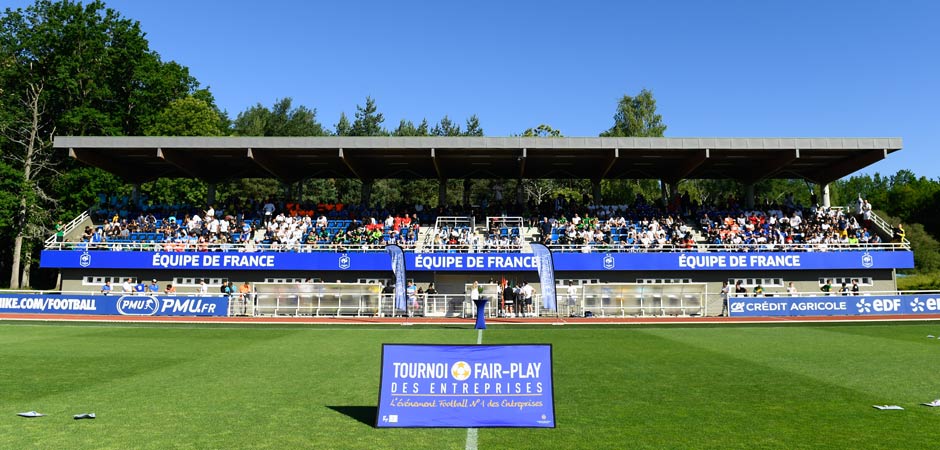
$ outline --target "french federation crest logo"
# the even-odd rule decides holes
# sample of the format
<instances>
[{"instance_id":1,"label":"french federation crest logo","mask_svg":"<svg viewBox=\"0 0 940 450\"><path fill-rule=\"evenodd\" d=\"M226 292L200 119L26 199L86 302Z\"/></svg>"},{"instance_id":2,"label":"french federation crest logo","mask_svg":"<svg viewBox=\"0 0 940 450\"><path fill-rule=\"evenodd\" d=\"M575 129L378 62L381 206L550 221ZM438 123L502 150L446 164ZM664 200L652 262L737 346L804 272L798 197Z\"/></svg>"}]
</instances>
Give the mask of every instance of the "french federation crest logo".
<instances>
[{"instance_id":1,"label":"french federation crest logo","mask_svg":"<svg viewBox=\"0 0 940 450\"><path fill-rule=\"evenodd\" d=\"M862 257L861 262L862 266L865 268L870 268L874 265L873 258L870 254L869 252L865 252Z\"/></svg>"},{"instance_id":2,"label":"french federation crest logo","mask_svg":"<svg viewBox=\"0 0 940 450\"><path fill-rule=\"evenodd\" d=\"M603 267L608 270L610 270L614 269L615 265L615 260L613 256L609 254L606 254L603 259Z\"/></svg>"},{"instance_id":3,"label":"french federation crest logo","mask_svg":"<svg viewBox=\"0 0 940 450\"><path fill-rule=\"evenodd\" d=\"M351 258L346 254L344 254L339 257L338 264L339 268L345 270L350 268L351 266Z\"/></svg>"},{"instance_id":4,"label":"french federation crest logo","mask_svg":"<svg viewBox=\"0 0 940 450\"><path fill-rule=\"evenodd\" d=\"M80 255L79 265L84 268L89 267L91 264L91 255L87 252L89 251L85 251Z\"/></svg>"}]
</instances>

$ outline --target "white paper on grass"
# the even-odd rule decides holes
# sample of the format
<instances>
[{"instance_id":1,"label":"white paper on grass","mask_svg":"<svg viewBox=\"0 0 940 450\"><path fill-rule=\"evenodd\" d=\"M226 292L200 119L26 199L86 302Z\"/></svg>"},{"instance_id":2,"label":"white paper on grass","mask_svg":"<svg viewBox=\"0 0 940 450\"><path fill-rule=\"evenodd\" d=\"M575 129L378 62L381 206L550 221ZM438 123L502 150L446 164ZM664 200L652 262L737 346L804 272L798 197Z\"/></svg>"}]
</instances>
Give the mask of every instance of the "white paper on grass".
<instances>
[{"instance_id":1,"label":"white paper on grass","mask_svg":"<svg viewBox=\"0 0 940 450\"><path fill-rule=\"evenodd\" d=\"M95 413L85 413L83 414L78 414L73 416L73 418L77 420L80 419L94 419L96 418Z\"/></svg>"},{"instance_id":2,"label":"white paper on grass","mask_svg":"<svg viewBox=\"0 0 940 450\"><path fill-rule=\"evenodd\" d=\"M934 401L926 403L923 403L921 404L927 406L932 407L940 407L940 399L939 399L934 400Z\"/></svg>"},{"instance_id":3,"label":"white paper on grass","mask_svg":"<svg viewBox=\"0 0 940 450\"><path fill-rule=\"evenodd\" d=\"M900 406L896 405L873 405L874 408L881 410L903 410L904 408Z\"/></svg>"},{"instance_id":4,"label":"white paper on grass","mask_svg":"<svg viewBox=\"0 0 940 450\"><path fill-rule=\"evenodd\" d=\"M42 414L35 411L28 411L30 412L25 412L19 413L16 415L23 417L31 418L36 417L41 417L46 415Z\"/></svg>"}]
</instances>

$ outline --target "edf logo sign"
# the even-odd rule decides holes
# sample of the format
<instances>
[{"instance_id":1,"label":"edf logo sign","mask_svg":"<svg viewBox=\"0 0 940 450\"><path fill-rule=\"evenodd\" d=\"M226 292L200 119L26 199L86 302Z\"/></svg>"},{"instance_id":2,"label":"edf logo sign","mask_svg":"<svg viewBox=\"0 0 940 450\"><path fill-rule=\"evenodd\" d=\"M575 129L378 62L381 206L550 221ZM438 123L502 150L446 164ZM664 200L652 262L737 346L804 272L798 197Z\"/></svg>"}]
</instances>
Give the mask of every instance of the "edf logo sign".
<instances>
[{"instance_id":1,"label":"edf logo sign","mask_svg":"<svg viewBox=\"0 0 940 450\"><path fill-rule=\"evenodd\" d=\"M901 310L901 298L885 299L878 299L868 300L862 297L856 305L859 313L869 313L873 312L882 313L899 313Z\"/></svg>"}]
</instances>

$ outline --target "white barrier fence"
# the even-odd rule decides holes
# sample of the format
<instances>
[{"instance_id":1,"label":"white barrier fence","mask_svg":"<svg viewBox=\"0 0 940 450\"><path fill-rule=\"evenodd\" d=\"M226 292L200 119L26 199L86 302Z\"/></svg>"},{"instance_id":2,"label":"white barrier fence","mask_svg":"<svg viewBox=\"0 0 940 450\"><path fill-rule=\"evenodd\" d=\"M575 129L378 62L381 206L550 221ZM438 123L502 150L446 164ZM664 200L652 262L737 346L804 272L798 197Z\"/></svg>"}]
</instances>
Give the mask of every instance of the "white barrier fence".
<instances>
[{"instance_id":1,"label":"white barrier fence","mask_svg":"<svg viewBox=\"0 0 940 450\"><path fill-rule=\"evenodd\" d=\"M396 305L393 294L381 292L381 286L377 284L349 283L256 283L250 293L234 293L228 296L228 312L229 316L396 317L474 317L477 311L468 294L419 294L406 297L406 305ZM564 286L557 286L557 308L551 309L544 308L540 294L533 295L531 316L551 317L586 316L609 317L644 316L686 316L707 315L705 284L657 285L625 283L581 285L570 291ZM516 308L511 308L495 285L486 285L479 298L488 300L484 313L490 317L517 317L522 310L520 301L516 301ZM219 297L223 294L199 294L185 293L169 295L149 292L135 295L182 297ZM64 295L69 292L46 292L50 294ZM110 296L119 297L124 294L114 293ZM85 295L89 292L76 292Z\"/></svg>"}]
</instances>

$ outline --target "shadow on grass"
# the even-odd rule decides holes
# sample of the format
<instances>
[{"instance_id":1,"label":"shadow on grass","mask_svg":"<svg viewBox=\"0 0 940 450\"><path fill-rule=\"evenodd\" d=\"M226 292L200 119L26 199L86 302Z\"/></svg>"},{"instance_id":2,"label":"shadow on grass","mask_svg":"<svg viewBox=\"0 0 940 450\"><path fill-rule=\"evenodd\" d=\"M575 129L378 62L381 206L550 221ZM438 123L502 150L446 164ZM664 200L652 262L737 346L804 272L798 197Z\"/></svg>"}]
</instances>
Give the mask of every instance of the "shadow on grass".
<instances>
[{"instance_id":1,"label":"shadow on grass","mask_svg":"<svg viewBox=\"0 0 940 450\"><path fill-rule=\"evenodd\" d=\"M371 427L374 427L376 423L377 411L377 406L326 406L329 408L337 412L345 415L362 423Z\"/></svg>"}]
</instances>

